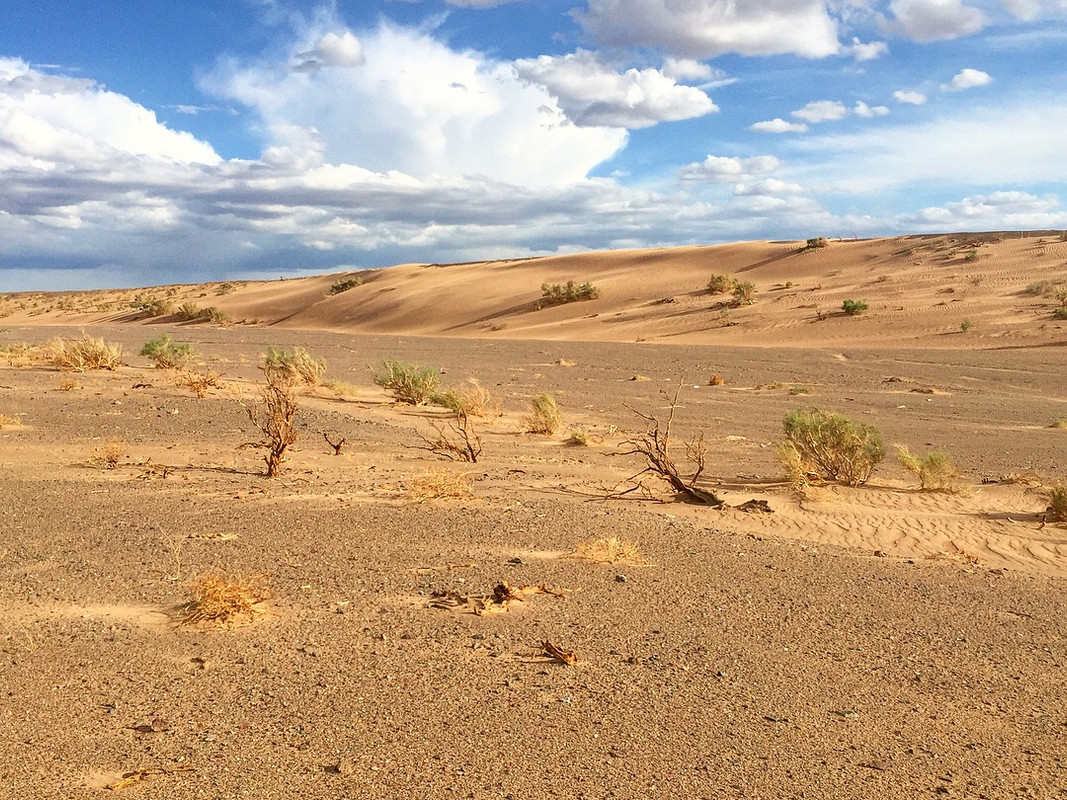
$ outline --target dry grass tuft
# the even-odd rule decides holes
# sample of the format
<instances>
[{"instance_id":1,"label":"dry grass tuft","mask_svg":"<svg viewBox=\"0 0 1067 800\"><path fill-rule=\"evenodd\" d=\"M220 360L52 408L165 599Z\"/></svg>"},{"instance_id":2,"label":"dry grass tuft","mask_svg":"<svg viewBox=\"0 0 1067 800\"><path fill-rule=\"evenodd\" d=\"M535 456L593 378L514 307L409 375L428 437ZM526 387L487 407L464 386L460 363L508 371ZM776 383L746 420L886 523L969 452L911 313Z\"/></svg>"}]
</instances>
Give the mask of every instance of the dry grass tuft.
<instances>
[{"instance_id":1,"label":"dry grass tuft","mask_svg":"<svg viewBox=\"0 0 1067 800\"><path fill-rule=\"evenodd\" d=\"M613 536L578 544L570 555L574 558L595 563L624 564L650 566L640 551L636 543Z\"/></svg>"},{"instance_id":2,"label":"dry grass tuft","mask_svg":"<svg viewBox=\"0 0 1067 800\"><path fill-rule=\"evenodd\" d=\"M524 432L537 433L552 435L558 431L562 424L562 415L554 397L547 393L541 393L536 395L531 399L530 412L522 418L521 422Z\"/></svg>"},{"instance_id":3,"label":"dry grass tuft","mask_svg":"<svg viewBox=\"0 0 1067 800\"><path fill-rule=\"evenodd\" d=\"M30 366L43 358L42 348L38 345L33 345L25 343L18 343L14 344L0 346L0 352L6 359L10 366L18 368Z\"/></svg>"},{"instance_id":4,"label":"dry grass tuft","mask_svg":"<svg viewBox=\"0 0 1067 800\"><path fill-rule=\"evenodd\" d=\"M1049 427L1055 429L1067 429L1067 419L1058 419L1052 423Z\"/></svg>"},{"instance_id":5,"label":"dry grass tuft","mask_svg":"<svg viewBox=\"0 0 1067 800\"><path fill-rule=\"evenodd\" d=\"M409 497L416 502L423 503L443 499L464 499L473 497L470 474L451 472L442 470L428 472L410 479L407 483Z\"/></svg>"},{"instance_id":6,"label":"dry grass tuft","mask_svg":"<svg viewBox=\"0 0 1067 800\"><path fill-rule=\"evenodd\" d=\"M713 373L709 379L708 384L710 386L721 386L725 384L724 378L718 373Z\"/></svg>"},{"instance_id":7,"label":"dry grass tuft","mask_svg":"<svg viewBox=\"0 0 1067 800\"><path fill-rule=\"evenodd\" d=\"M108 442L96 450L90 460L92 464L103 469L115 469L128 454L128 449L126 443L120 440L113 440Z\"/></svg>"},{"instance_id":8,"label":"dry grass tuft","mask_svg":"<svg viewBox=\"0 0 1067 800\"><path fill-rule=\"evenodd\" d=\"M241 576L218 572L209 572L195 579L189 587L193 598L184 608L180 623L186 625L208 623L225 625L243 620L249 621L262 611L261 604L271 596L268 575Z\"/></svg>"},{"instance_id":9,"label":"dry grass tuft","mask_svg":"<svg viewBox=\"0 0 1067 800\"><path fill-rule=\"evenodd\" d=\"M72 391L78 387L77 383L73 380L69 378L65 378L60 381L58 386L59 390L66 392Z\"/></svg>"},{"instance_id":10,"label":"dry grass tuft","mask_svg":"<svg viewBox=\"0 0 1067 800\"><path fill-rule=\"evenodd\" d=\"M197 398L202 399L206 397L209 388L219 388L219 381L222 374L212 371L204 372L200 372L189 370L184 370L178 374L178 382L191 390Z\"/></svg>"},{"instance_id":11,"label":"dry grass tuft","mask_svg":"<svg viewBox=\"0 0 1067 800\"><path fill-rule=\"evenodd\" d=\"M83 372L92 369L100 369L113 370L122 365L122 346L108 344L102 339L95 339L85 334L77 339L70 340L59 338L52 340L46 347L47 357L55 367L64 371Z\"/></svg>"},{"instance_id":12,"label":"dry grass tuft","mask_svg":"<svg viewBox=\"0 0 1067 800\"><path fill-rule=\"evenodd\" d=\"M21 422L18 417L12 416L4 413L0 413L0 429L1 429L7 426L17 426L21 424Z\"/></svg>"},{"instance_id":13,"label":"dry grass tuft","mask_svg":"<svg viewBox=\"0 0 1067 800\"><path fill-rule=\"evenodd\" d=\"M471 416L483 418L501 416L501 402L485 387L474 377L467 379L464 386L457 389L450 389L434 396L431 400L436 404L445 407L463 416Z\"/></svg>"}]
</instances>

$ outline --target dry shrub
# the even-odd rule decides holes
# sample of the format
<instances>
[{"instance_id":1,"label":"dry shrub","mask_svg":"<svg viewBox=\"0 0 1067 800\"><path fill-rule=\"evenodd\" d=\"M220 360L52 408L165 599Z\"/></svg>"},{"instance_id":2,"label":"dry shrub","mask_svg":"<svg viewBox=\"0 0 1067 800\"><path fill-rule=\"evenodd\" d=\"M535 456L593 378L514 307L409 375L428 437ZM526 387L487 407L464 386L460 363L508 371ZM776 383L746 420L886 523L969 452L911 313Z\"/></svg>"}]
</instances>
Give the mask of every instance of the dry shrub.
<instances>
[{"instance_id":1,"label":"dry shrub","mask_svg":"<svg viewBox=\"0 0 1067 800\"><path fill-rule=\"evenodd\" d=\"M128 449L126 443L120 440L114 440L108 442L101 447L96 449L91 459L91 463L104 469L115 469L128 454Z\"/></svg>"},{"instance_id":2,"label":"dry shrub","mask_svg":"<svg viewBox=\"0 0 1067 800\"><path fill-rule=\"evenodd\" d=\"M325 381L320 385L324 388L328 390L338 397L352 397L358 395L360 391L359 387L349 382L341 381Z\"/></svg>"},{"instance_id":3,"label":"dry shrub","mask_svg":"<svg viewBox=\"0 0 1067 800\"><path fill-rule=\"evenodd\" d=\"M208 388L218 388L221 375L222 374L210 371L204 373L188 370L181 372L179 376L179 382L191 390L197 398L202 399L206 397Z\"/></svg>"},{"instance_id":4,"label":"dry shrub","mask_svg":"<svg viewBox=\"0 0 1067 800\"><path fill-rule=\"evenodd\" d=\"M0 429L1 429L7 426L17 426L21 424L19 418L8 414L0 413Z\"/></svg>"},{"instance_id":5,"label":"dry shrub","mask_svg":"<svg viewBox=\"0 0 1067 800\"><path fill-rule=\"evenodd\" d=\"M29 366L37 362L42 356L41 347L37 345L33 345L25 343L17 343L15 344L0 346L0 351L7 360L9 365L13 367L24 367Z\"/></svg>"},{"instance_id":6,"label":"dry shrub","mask_svg":"<svg viewBox=\"0 0 1067 800\"><path fill-rule=\"evenodd\" d=\"M567 440L568 445L587 447L591 445L596 441L596 437L585 429L578 428L573 430Z\"/></svg>"},{"instance_id":7,"label":"dry shrub","mask_svg":"<svg viewBox=\"0 0 1067 800\"><path fill-rule=\"evenodd\" d=\"M123 363L121 346L108 344L102 338L98 339L83 334L77 339L69 340L61 338L54 339L46 347L47 357L56 368L65 371L82 372L92 369L101 369L114 370Z\"/></svg>"},{"instance_id":8,"label":"dry shrub","mask_svg":"<svg viewBox=\"0 0 1067 800\"><path fill-rule=\"evenodd\" d=\"M243 619L248 621L262 611L261 604L271 596L268 575L239 576L221 572L210 572L196 578L190 585L192 599L184 608L180 623L189 625L202 623L229 624Z\"/></svg>"},{"instance_id":9,"label":"dry shrub","mask_svg":"<svg viewBox=\"0 0 1067 800\"><path fill-rule=\"evenodd\" d=\"M570 555L575 558L595 563L625 564L638 565L649 565L635 543L615 536L578 544Z\"/></svg>"},{"instance_id":10,"label":"dry shrub","mask_svg":"<svg viewBox=\"0 0 1067 800\"><path fill-rule=\"evenodd\" d=\"M418 434L422 444L417 447L454 461L462 461L475 464L482 452L482 445L473 423L467 415L460 413L455 423L451 424L447 430L438 423L430 423L437 435L433 438Z\"/></svg>"},{"instance_id":11,"label":"dry shrub","mask_svg":"<svg viewBox=\"0 0 1067 800\"><path fill-rule=\"evenodd\" d=\"M1052 423L1049 427L1055 429L1067 429L1067 419L1058 419Z\"/></svg>"},{"instance_id":12,"label":"dry shrub","mask_svg":"<svg viewBox=\"0 0 1067 800\"><path fill-rule=\"evenodd\" d=\"M410 498L416 502L423 503L441 499L463 499L472 497L471 479L469 474L443 471L428 472L412 478L407 482L407 487Z\"/></svg>"},{"instance_id":13,"label":"dry shrub","mask_svg":"<svg viewBox=\"0 0 1067 800\"><path fill-rule=\"evenodd\" d=\"M77 388L77 383L73 379L65 378L60 380L58 388L62 391L67 392L71 391Z\"/></svg>"},{"instance_id":14,"label":"dry shrub","mask_svg":"<svg viewBox=\"0 0 1067 800\"><path fill-rule=\"evenodd\" d=\"M276 372L293 381L299 380L308 385L314 385L318 384L326 370L326 360L312 355L309 351L302 347L297 346L290 351L272 346L268 348L264 369L267 373Z\"/></svg>"},{"instance_id":15,"label":"dry shrub","mask_svg":"<svg viewBox=\"0 0 1067 800\"><path fill-rule=\"evenodd\" d=\"M540 393L531 398L530 412L522 418L521 422L524 432L537 433L552 435L558 431L562 424L562 416L556 401L550 393Z\"/></svg>"},{"instance_id":16,"label":"dry shrub","mask_svg":"<svg viewBox=\"0 0 1067 800\"><path fill-rule=\"evenodd\" d=\"M708 385L713 386L721 386L725 384L724 378L718 373L713 373L709 379Z\"/></svg>"},{"instance_id":17,"label":"dry shrub","mask_svg":"<svg viewBox=\"0 0 1067 800\"><path fill-rule=\"evenodd\" d=\"M245 411L249 419L264 438L249 445L267 451L264 457L267 466L266 477L275 477L278 473L288 447L297 441L298 435L295 425L295 418L298 407L293 377L289 373L264 369L266 382L261 390L259 398L247 403L239 397L237 402Z\"/></svg>"},{"instance_id":18,"label":"dry shrub","mask_svg":"<svg viewBox=\"0 0 1067 800\"><path fill-rule=\"evenodd\" d=\"M450 389L433 397L433 402L449 409L463 416L473 416L482 418L501 416L501 403L492 393L489 389L481 385L477 379L472 377L467 380L463 386L457 389Z\"/></svg>"},{"instance_id":19,"label":"dry shrub","mask_svg":"<svg viewBox=\"0 0 1067 800\"><path fill-rule=\"evenodd\" d=\"M905 445L897 445L898 456L901 463L907 470L919 479L921 491L934 491L951 492L955 490L954 478L958 475L951 455L942 451L932 451L922 457L912 454Z\"/></svg>"},{"instance_id":20,"label":"dry shrub","mask_svg":"<svg viewBox=\"0 0 1067 800\"><path fill-rule=\"evenodd\" d=\"M1047 500L1048 504L1046 514L1047 520L1053 522L1067 522L1067 485L1057 484L1049 489L1047 495Z\"/></svg>"}]
</instances>

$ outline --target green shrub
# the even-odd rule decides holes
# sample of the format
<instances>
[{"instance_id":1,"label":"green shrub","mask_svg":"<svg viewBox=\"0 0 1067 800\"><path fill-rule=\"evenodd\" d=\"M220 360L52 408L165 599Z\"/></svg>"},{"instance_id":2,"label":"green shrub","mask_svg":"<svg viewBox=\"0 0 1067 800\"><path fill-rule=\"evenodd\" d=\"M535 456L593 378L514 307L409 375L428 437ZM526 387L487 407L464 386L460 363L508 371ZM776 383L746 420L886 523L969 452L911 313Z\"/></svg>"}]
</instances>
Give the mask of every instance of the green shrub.
<instances>
[{"instance_id":1,"label":"green shrub","mask_svg":"<svg viewBox=\"0 0 1067 800\"><path fill-rule=\"evenodd\" d=\"M231 282L223 282L216 289L216 295L221 296L229 294L235 291L237 287L235 283Z\"/></svg>"},{"instance_id":2,"label":"green shrub","mask_svg":"<svg viewBox=\"0 0 1067 800\"><path fill-rule=\"evenodd\" d=\"M186 302L179 307L176 314L179 319L185 321L202 321L209 320L216 323L220 323L225 322L228 318L225 312L214 306L202 308L191 302Z\"/></svg>"},{"instance_id":3,"label":"green shrub","mask_svg":"<svg viewBox=\"0 0 1067 800\"><path fill-rule=\"evenodd\" d=\"M976 248L971 248L964 257L964 261L972 262L977 261L979 256L978 252Z\"/></svg>"},{"instance_id":4,"label":"green shrub","mask_svg":"<svg viewBox=\"0 0 1067 800\"><path fill-rule=\"evenodd\" d=\"M541 298L540 305L556 305L579 301L597 299L600 295L599 290L590 283L577 284L572 280L563 285L543 283L541 287Z\"/></svg>"},{"instance_id":5,"label":"green shrub","mask_svg":"<svg viewBox=\"0 0 1067 800\"><path fill-rule=\"evenodd\" d=\"M806 249L815 249L824 248L829 245L829 241L824 237L814 237L806 240Z\"/></svg>"},{"instance_id":6,"label":"green shrub","mask_svg":"<svg viewBox=\"0 0 1067 800\"><path fill-rule=\"evenodd\" d=\"M1067 319L1067 307L1061 306L1054 309L1053 314L1054 319L1061 320Z\"/></svg>"},{"instance_id":7,"label":"green shrub","mask_svg":"<svg viewBox=\"0 0 1067 800\"><path fill-rule=\"evenodd\" d=\"M147 356L153 360L157 368L176 368L184 365L190 361L194 354L193 346L188 343L174 343L169 335L165 334L158 338L147 341L140 351L140 355Z\"/></svg>"},{"instance_id":8,"label":"green shrub","mask_svg":"<svg viewBox=\"0 0 1067 800\"><path fill-rule=\"evenodd\" d=\"M342 293L358 286L362 285L363 281L362 277L355 277L346 280L335 282L331 287L329 291L329 295L334 295Z\"/></svg>"},{"instance_id":9,"label":"green shrub","mask_svg":"<svg viewBox=\"0 0 1067 800\"><path fill-rule=\"evenodd\" d=\"M269 373L275 373L286 376L293 381L299 380L308 385L318 384L326 369L326 359L312 356L305 348L297 346L290 351L270 345L265 359L264 370Z\"/></svg>"},{"instance_id":10,"label":"green shrub","mask_svg":"<svg viewBox=\"0 0 1067 800\"><path fill-rule=\"evenodd\" d=\"M375 384L387 390L399 402L415 405L420 405L430 401L438 394L441 384L440 371L436 368L424 367L397 360L389 360L382 363L383 372L374 377Z\"/></svg>"},{"instance_id":11,"label":"green shrub","mask_svg":"<svg viewBox=\"0 0 1067 800\"><path fill-rule=\"evenodd\" d=\"M782 422L786 440L777 447L779 458L795 478L797 474L813 474L820 478L854 486L865 483L885 456L885 447L882 437L873 426L856 424L843 415L816 408L807 410L799 409L788 412Z\"/></svg>"},{"instance_id":12,"label":"green shrub","mask_svg":"<svg viewBox=\"0 0 1067 800\"><path fill-rule=\"evenodd\" d=\"M711 276L707 284L707 290L713 294L723 294L732 291L736 283L735 279L730 276L723 274L716 274Z\"/></svg>"},{"instance_id":13,"label":"green shrub","mask_svg":"<svg viewBox=\"0 0 1067 800\"><path fill-rule=\"evenodd\" d=\"M842 309L845 314L850 315L858 315L867 310L868 306L864 301L847 299L842 304Z\"/></svg>"},{"instance_id":14,"label":"green shrub","mask_svg":"<svg viewBox=\"0 0 1067 800\"><path fill-rule=\"evenodd\" d=\"M552 435L558 431L562 424L562 415L553 396L548 393L540 393L531 398L530 411L521 421L524 431Z\"/></svg>"},{"instance_id":15,"label":"green shrub","mask_svg":"<svg viewBox=\"0 0 1067 800\"><path fill-rule=\"evenodd\" d=\"M966 333L973 326L970 320L965 318L960 325L961 332Z\"/></svg>"},{"instance_id":16,"label":"green shrub","mask_svg":"<svg viewBox=\"0 0 1067 800\"><path fill-rule=\"evenodd\" d=\"M734 306L751 305L754 301L756 286L751 282L745 282L735 281L732 291L732 303Z\"/></svg>"},{"instance_id":17,"label":"green shrub","mask_svg":"<svg viewBox=\"0 0 1067 800\"><path fill-rule=\"evenodd\" d=\"M1048 504L1046 513L1048 521L1057 522L1067 522L1067 485L1057 484L1049 489L1047 493L1047 500Z\"/></svg>"},{"instance_id":18,"label":"green shrub","mask_svg":"<svg viewBox=\"0 0 1067 800\"><path fill-rule=\"evenodd\" d=\"M919 479L921 491L950 491L954 488L953 479L958 475L951 455L942 451L932 451L921 457L911 454L906 446L898 446L898 456L901 463L905 468Z\"/></svg>"}]
</instances>

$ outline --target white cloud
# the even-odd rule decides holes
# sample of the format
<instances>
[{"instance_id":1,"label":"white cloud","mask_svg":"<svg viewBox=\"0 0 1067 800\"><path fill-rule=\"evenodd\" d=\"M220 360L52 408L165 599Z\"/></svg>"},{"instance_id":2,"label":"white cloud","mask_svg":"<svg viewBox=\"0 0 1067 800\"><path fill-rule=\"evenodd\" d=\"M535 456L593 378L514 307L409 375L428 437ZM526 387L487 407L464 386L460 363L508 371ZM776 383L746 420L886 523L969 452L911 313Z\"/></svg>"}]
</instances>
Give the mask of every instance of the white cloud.
<instances>
[{"instance_id":1,"label":"white cloud","mask_svg":"<svg viewBox=\"0 0 1067 800\"><path fill-rule=\"evenodd\" d=\"M759 156L747 158L728 157L708 155L703 162L694 162L682 168L680 175L683 180L716 183L731 183L742 180L750 180L753 176L770 174L778 169L782 165L775 156Z\"/></svg>"},{"instance_id":2,"label":"white cloud","mask_svg":"<svg viewBox=\"0 0 1067 800\"><path fill-rule=\"evenodd\" d=\"M812 124L816 124L829 121L837 121L843 119L848 113L847 108L839 101L824 100L810 102L800 109L791 112L791 116Z\"/></svg>"},{"instance_id":3,"label":"white cloud","mask_svg":"<svg viewBox=\"0 0 1067 800\"><path fill-rule=\"evenodd\" d=\"M662 70L663 74L678 81L701 80L711 79L717 75L716 71L709 65L693 59L666 57Z\"/></svg>"},{"instance_id":4,"label":"white cloud","mask_svg":"<svg viewBox=\"0 0 1067 800\"><path fill-rule=\"evenodd\" d=\"M956 114L920 123L872 126L854 134L831 134L808 137L789 143L812 164L809 181L848 193L874 193L909 184L986 186L1067 183L1067 163L1062 156L1063 130L1067 129L1067 103L1055 96L1044 99L1029 97L991 107L971 107ZM793 163L793 175L806 178L805 171Z\"/></svg>"},{"instance_id":5,"label":"white cloud","mask_svg":"<svg viewBox=\"0 0 1067 800\"><path fill-rule=\"evenodd\" d=\"M900 223L919 230L951 230L1042 229L1067 227L1067 211L1055 195L1038 196L1022 191L999 191L984 195L975 195L937 207L926 207L914 213L901 215L898 219Z\"/></svg>"},{"instance_id":6,"label":"white cloud","mask_svg":"<svg viewBox=\"0 0 1067 800\"><path fill-rule=\"evenodd\" d=\"M1 59L0 64L0 166L29 159L41 163L76 160L85 163L103 163L121 154L187 163L217 163L220 159L211 146L186 133L171 130L157 120L155 113L116 93L105 90L93 81L48 75L32 69L19 59Z\"/></svg>"},{"instance_id":7,"label":"white cloud","mask_svg":"<svg viewBox=\"0 0 1067 800\"><path fill-rule=\"evenodd\" d=\"M910 90L899 90L893 92L893 98L900 103L914 105L924 105L927 101L927 97L923 94L919 92Z\"/></svg>"},{"instance_id":8,"label":"white cloud","mask_svg":"<svg viewBox=\"0 0 1067 800\"><path fill-rule=\"evenodd\" d=\"M872 118L885 116L890 113L890 109L885 106L870 106L866 103L862 101L857 101L852 109L852 113L862 118Z\"/></svg>"},{"instance_id":9,"label":"white cloud","mask_svg":"<svg viewBox=\"0 0 1067 800\"><path fill-rule=\"evenodd\" d=\"M989 85L992 81L991 76L982 71L969 68L966 68L955 75L949 83L940 85L943 91L963 91L968 89Z\"/></svg>"},{"instance_id":10,"label":"white cloud","mask_svg":"<svg viewBox=\"0 0 1067 800\"><path fill-rule=\"evenodd\" d=\"M560 107L570 120L580 126L646 128L661 122L699 117L719 109L701 89L677 84L674 79L654 69L630 69L621 74L601 63L594 53L580 50L575 53L560 57L546 56L515 61L514 67L519 76L546 89L558 102Z\"/></svg>"},{"instance_id":11,"label":"white cloud","mask_svg":"<svg viewBox=\"0 0 1067 800\"><path fill-rule=\"evenodd\" d=\"M858 38L853 38L851 45L846 48L857 62L864 62L877 59L889 53L889 48L887 43L880 41L874 41L866 43L861 42Z\"/></svg>"},{"instance_id":12,"label":"white cloud","mask_svg":"<svg viewBox=\"0 0 1067 800\"><path fill-rule=\"evenodd\" d=\"M747 55L793 54L804 57L819 58L839 53L837 27L823 0L589 0L587 11L571 12L590 37L605 45L628 47L655 47L676 55L705 59L728 53Z\"/></svg>"},{"instance_id":13,"label":"white cloud","mask_svg":"<svg viewBox=\"0 0 1067 800\"><path fill-rule=\"evenodd\" d=\"M802 133L808 130L807 124L799 123L792 123L780 118L775 118L768 121L763 121L757 122L750 126L750 130L757 132L770 133Z\"/></svg>"},{"instance_id":14,"label":"white cloud","mask_svg":"<svg viewBox=\"0 0 1067 800\"><path fill-rule=\"evenodd\" d=\"M804 187L798 184L785 182L774 178L769 178L749 184L736 184L733 192L735 196L775 196L801 193L805 191Z\"/></svg>"},{"instance_id":15,"label":"white cloud","mask_svg":"<svg viewBox=\"0 0 1067 800\"><path fill-rule=\"evenodd\" d=\"M288 67L289 61L223 62L202 83L207 90L250 107L260 118L268 146L290 147L285 131L314 130L326 162L356 164L377 171L395 170L419 177L435 175L486 175L502 181L530 184L580 181L594 166L615 154L628 141L625 129L574 126L545 89L520 79L510 64L493 61L473 51L458 52L420 31L384 24L361 38L365 63L354 68L295 71ZM293 54L311 50L304 41L294 43ZM322 34L308 33L310 42L320 42Z\"/></svg>"},{"instance_id":16,"label":"white cloud","mask_svg":"<svg viewBox=\"0 0 1067 800\"><path fill-rule=\"evenodd\" d=\"M340 34L330 31L321 37L311 49L295 55L293 69L300 71L312 71L329 67L338 67L345 68L358 66L364 62L363 48L359 40L348 30Z\"/></svg>"},{"instance_id":17,"label":"white cloud","mask_svg":"<svg viewBox=\"0 0 1067 800\"><path fill-rule=\"evenodd\" d=\"M987 23L986 15L979 9L966 5L960 0L891 0L889 7L894 18L883 25L884 31L922 42L959 38L980 31Z\"/></svg>"}]
</instances>

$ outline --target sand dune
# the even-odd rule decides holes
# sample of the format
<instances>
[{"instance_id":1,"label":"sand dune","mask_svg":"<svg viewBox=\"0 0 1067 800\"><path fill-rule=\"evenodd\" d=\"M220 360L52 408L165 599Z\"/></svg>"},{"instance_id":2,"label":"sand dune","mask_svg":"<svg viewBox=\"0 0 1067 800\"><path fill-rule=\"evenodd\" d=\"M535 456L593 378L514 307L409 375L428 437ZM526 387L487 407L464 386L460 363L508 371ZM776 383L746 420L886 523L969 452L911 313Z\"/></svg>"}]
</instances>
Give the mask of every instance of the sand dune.
<instances>
[{"instance_id":1,"label":"sand dune","mask_svg":"<svg viewBox=\"0 0 1067 800\"><path fill-rule=\"evenodd\" d=\"M403 265L381 270L278 281L160 287L138 291L8 295L0 310L11 324L176 323L174 316L147 319L128 308L137 296L220 308L232 322L304 329L418 335L599 341L652 341L798 347L899 344L955 348L1029 346L1061 343L1063 324L1052 316L1058 300L1026 293L1033 284L1067 277L1067 243L1054 234L970 234L833 241L825 248L807 249L802 242L753 242L716 246L594 253L546 258L447 265ZM600 292L599 299L538 309L541 285L571 281L592 283ZM721 273L755 284L754 304L730 309L727 295L710 295L705 288L711 275ZM842 314L842 302L848 299L865 301L869 309L858 317ZM353 277L363 284L331 296L330 286ZM961 336L964 319L971 329Z\"/></svg>"}]
</instances>

